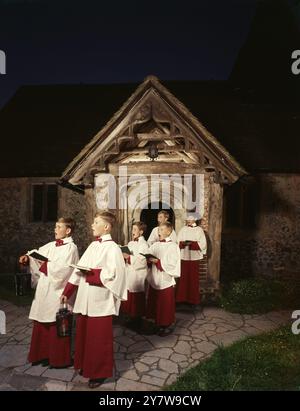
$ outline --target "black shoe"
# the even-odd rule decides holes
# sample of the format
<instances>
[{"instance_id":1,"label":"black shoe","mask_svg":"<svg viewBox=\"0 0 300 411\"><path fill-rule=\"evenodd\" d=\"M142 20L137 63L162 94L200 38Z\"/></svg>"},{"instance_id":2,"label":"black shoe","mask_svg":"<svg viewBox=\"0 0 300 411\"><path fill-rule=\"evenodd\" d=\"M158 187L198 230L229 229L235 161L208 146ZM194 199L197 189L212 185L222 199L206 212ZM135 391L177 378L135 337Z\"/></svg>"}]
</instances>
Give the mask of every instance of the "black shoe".
<instances>
[{"instance_id":1,"label":"black shoe","mask_svg":"<svg viewBox=\"0 0 300 411\"><path fill-rule=\"evenodd\" d=\"M202 313L203 311L203 307L202 303L198 304L197 304L195 308L195 311L198 313Z\"/></svg>"},{"instance_id":2,"label":"black shoe","mask_svg":"<svg viewBox=\"0 0 300 411\"><path fill-rule=\"evenodd\" d=\"M49 368L52 369L62 369L72 367L74 365L74 361L72 358L71 361L69 364L61 366L54 366L50 365Z\"/></svg>"},{"instance_id":3,"label":"black shoe","mask_svg":"<svg viewBox=\"0 0 300 411\"><path fill-rule=\"evenodd\" d=\"M157 335L161 337L165 337L169 335L174 331L174 327L160 327L158 330Z\"/></svg>"},{"instance_id":4,"label":"black shoe","mask_svg":"<svg viewBox=\"0 0 300 411\"><path fill-rule=\"evenodd\" d=\"M105 378L100 378L96 379L90 379L88 383L88 387L92 389L99 387L101 385L102 385L105 380Z\"/></svg>"},{"instance_id":5,"label":"black shoe","mask_svg":"<svg viewBox=\"0 0 300 411\"><path fill-rule=\"evenodd\" d=\"M42 359L44 360L40 360L38 361L32 362L32 366L42 365L44 367L49 365L49 360L47 359Z\"/></svg>"},{"instance_id":6,"label":"black shoe","mask_svg":"<svg viewBox=\"0 0 300 411\"><path fill-rule=\"evenodd\" d=\"M158 329L156 325L153 323L149 321L145 320L143 320L141 327L139 331L140 334L145 335L153 335L157 334Z\"/></svg>"},{"instance_id":7,"label":"black shoe","mask_svg":"<svg viewBox=\"0 0 300 411\"><path fill-rule=\"evenodd\" d=\"M195 313L199 311L201 311L201 307L199 304L185 303L177 303L176 306L176 311L183 312L191 313Z\"/></svg>"},{"instance_id":8,"label":"black shoe","mask_svg":"<svg viewBox=\"0 0 300 411\"><path fill-rule=\"evenodd\" d=\"M130 320L126 322L126 327L136 332L139 332L141 330L142 326L142 319L140 318L131 318Z\"/></svg>"}]
</instances>

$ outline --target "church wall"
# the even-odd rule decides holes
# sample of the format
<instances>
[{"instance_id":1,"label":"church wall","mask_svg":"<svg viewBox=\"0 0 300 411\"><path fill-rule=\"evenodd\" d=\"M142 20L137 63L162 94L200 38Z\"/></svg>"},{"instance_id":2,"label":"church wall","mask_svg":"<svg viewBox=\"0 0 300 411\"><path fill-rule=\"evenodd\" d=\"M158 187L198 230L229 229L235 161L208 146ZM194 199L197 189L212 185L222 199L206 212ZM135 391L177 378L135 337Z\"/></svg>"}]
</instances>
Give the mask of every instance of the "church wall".
<instances>
[{"instance_id":1,"label":"church wall","mask_svg":"<svg viewBox=\"0 0 300 411\"><path fill-rule=\"evenodd\" d=\"M260 276L270 276L290 278L300 277L300 174L262 174L260 178L260 197L256 199L258 203L257 225L255 229L249 230L224 230L222 236L221 271L221 279L239 278L251 275Z\"/></svg>"},{"instance_id":2,"label":"church wall","mask_svg":"<svg viewBox=\"0 0 300 411\"><path fill-rule=\"evenodd\" d=\"M0 183L0 273L13 273L16 269L16 263L19 255L33 248L37 248L42 245L54 239L54 230L55 222L30 222L30 186L33 179L25 178L1 178ZM81 254L88 243L88 239L85 215L85 200L83 195L73 192L68 189L59 187L58 190L58 216L70 216L76 219L77 227L74 238ZM38 179L47 182L52 182L56 179Z\"/></svg>"}]
</instances>

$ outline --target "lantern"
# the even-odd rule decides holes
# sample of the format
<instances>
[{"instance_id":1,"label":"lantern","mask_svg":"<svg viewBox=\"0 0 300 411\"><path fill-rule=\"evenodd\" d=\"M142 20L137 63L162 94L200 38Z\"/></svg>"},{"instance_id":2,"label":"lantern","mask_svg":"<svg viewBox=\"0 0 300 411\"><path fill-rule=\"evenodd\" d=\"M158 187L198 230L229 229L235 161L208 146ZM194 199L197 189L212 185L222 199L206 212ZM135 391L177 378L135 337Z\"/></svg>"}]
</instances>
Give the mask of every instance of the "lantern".
<instances>
[{"instance_id":1,"label":"lantern","mask_svg":"<svg viewBox=\"0 0 300 411\"><path fill-rule=\"evenodd\" d=\"M150 157L151 161L154 161L158 156L158 149L156 145L157 144L152 144L149 146L148 155Z\"/></svg>"},{"instance_id":2,"label":"lantern","mask_svg":"<svg viewBox=\"0 0 300 411\"><path fill-rule=\"evenodd\" d=\"M73 320L72 312L67 308L67 304L65 303L64 303L62 308L60 308L56 315L56 320L57 336L60 337L64 337L71 336L72 330L72 318Z\"/></svg>"}]
</instances>

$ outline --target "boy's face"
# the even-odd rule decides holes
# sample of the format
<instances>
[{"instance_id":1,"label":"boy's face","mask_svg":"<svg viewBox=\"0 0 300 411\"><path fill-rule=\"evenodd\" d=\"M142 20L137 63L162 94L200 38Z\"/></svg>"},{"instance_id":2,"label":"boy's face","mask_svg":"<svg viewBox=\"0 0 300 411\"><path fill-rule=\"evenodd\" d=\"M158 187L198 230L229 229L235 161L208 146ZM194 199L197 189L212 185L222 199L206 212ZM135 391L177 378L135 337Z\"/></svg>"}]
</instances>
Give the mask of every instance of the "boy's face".
<instances>
[{"instance_id":1,"label":"boy's face","mask_svg":"<svg viewBox=\"0 0 300 411\"><path fill-rule=\"evenodd\" d=\"M158 214L157 219L158 223L161 224L166 222L167 221L168 221L167 217L162 213L160 214Z\"/></svg>"},{"instance_id":2,"label":"boy's face","mask_svg":"<svg viewBox=\"0 0 300 411\"><path fill-rule=\"evenodd\" d=\"M186 225L189 226L194 226L195 224L195 220L193 219L190 219L186 220Z\"/></svg>"},{"instance_id":3,"label":"boy's face","mask_svg":"<svg viewBox=\"0 0 300 411\"><path fill-rule=\"evenodd\" d=\"M95 219L94 217L94 221L91 227L92 227L93 234L95 237L110 233L111 231L111 226L100 217L96 217Z\"/></svg>"},{"instance_id":4,"label":"boy's face","mask_svg":"<svg viewBox=\"0 0 300 411\"><path fill-rule=\"evenodd\" d=\"M132 240L136 239L143 235L143 231L139 229L139 227L135 225L133 225L132 228Z\"/></svg>"},{"instance_id":5,"label":"boy's face","mask_svg":"<svg viewBox=\"0 0 300 411\"><path fill-rule=\"evenodd\" d=\"M171 231L167 226L161 225L160 227L159 225L158 232L159 230L159 235L160 239L165 239L170 236L171 232Z\"/></svg>"},{"instance_id":6,"label":"boy's face","mask_svg":"<svg viewBox=\"0 0 300 411\"><path fill-rule=\"evenodd\" d=\"M58 222L57 222L55 226L55 240L62 239L69 236L71 233L71 229L67 227L64 223Z\"/></svg>"}]
</instances>

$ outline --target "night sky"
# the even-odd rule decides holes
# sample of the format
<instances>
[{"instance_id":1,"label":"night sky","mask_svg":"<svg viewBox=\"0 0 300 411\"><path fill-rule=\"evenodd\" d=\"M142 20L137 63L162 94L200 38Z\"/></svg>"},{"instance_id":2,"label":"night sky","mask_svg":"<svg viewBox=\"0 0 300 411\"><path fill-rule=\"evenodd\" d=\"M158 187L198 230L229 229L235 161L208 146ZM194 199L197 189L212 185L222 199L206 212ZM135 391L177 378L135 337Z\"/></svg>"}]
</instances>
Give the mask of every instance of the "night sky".
<instances>
[{"instance_id":1,"label":"night sky","mask_svg":"<svg viewBox=\"0 0 300 411\"><path fill-rule=\"evenodd\" d=\"M163 80L227 79L232 69L239 50L246 39L255 9L256 0L171 0L150 1L138 0L83 1L55 0L0 0L0 50L5 51L7 58L7 75L0 75L0 107L8 100L20 85L27 84L98 83L141 82L148 74L154 74Z\"/></svg>"}]
</instances>

